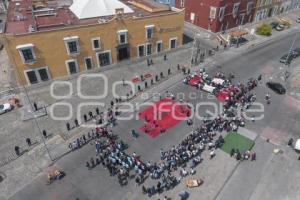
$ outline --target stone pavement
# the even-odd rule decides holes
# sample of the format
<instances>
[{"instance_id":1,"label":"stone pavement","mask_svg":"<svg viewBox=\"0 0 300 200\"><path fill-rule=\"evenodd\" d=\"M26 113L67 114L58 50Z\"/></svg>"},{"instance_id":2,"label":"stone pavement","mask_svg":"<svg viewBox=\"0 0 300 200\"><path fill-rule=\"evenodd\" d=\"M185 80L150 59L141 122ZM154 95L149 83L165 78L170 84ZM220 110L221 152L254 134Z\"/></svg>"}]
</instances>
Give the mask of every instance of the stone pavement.
<instances>
[{"instance_id":1,"label":"stone pavement","mask_svg":"<svg viewBox=\"0 0 300 200\"><path fill-rule=\"evenodd\" d=\"M244 136L248 138L249 138L249 139L254 141L258 135L258 134L244 127L240 127L238 130L238 132L239 134Z\"/></svg>"},{"instance_id":2,"label":"stone pavement","mask_svg":"<svg viewBox=\"0 0 300 200\"><path fill-rule=\"evenodd\" d=\"M7 53L5 49L2 49L0 52L0 94L2 91L6 91L13 88L10 87L15 87L16 85L14 79L14 75L8 58Z\"/></svg>"},{"instance_id":3,"label":"stone pavement","mask_svg":"<svg viewBox=\"0 0 300 200\"><path fill-rule=\"evenodd\" d=\"M248 199L252 195L253 191L260 180L264 172L268 170L269 165L274 155L272 153L274 146L270 144L259 138L254 142L256 143L251 151L256 152L257 156L257 160L254 162L248 161L244 161L239 163L239 167L234 171L229 181L218 195L216 200L232 200L230 199L239 200L243 200Z\"/></svg>"}]
</instances>

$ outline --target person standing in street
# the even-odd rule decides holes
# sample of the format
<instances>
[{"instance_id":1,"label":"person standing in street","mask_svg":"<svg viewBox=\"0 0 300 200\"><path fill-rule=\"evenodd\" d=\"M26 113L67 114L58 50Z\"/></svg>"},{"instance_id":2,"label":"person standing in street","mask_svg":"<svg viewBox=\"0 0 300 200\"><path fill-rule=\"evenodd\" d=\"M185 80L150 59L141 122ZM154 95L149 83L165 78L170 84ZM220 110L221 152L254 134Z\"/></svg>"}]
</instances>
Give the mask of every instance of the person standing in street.
<instances>
[{"instance_id":1,"label":"person standing in street","mask_svg":"<svg viewBox=\"0 0 300 200\"><path fill-rule=\"evenodd\" d=\"M66 125L67 130L70 131L70 123L67 122Z\"/></svg>"},{"instance_id":2,"label":"person standing in street","mask_svg":"<svg viewBox=\"0 0 300 200\"><path fill-rule=\"evenodd\" d=\"M79 123L77 119L75 119L74 122L76 127L79 127Z\"/></svg>"},{"instance_id":3,"label":"person standing in street","mask_svg":"<svg viewBox=\"0 0 300 200\"><path fill-rule=\"evenodd\" d=\"M38 109L36 102L33 102L33 105L36 112Z\"/></svg>"},{"instance_id":4,"label":"person standing in street","mask_svg":"<svg viewBox=\"0 0 300 200\"><path fill-rule=\"evenodd\" d=\"M30 138L26 138L26 142L29 147L32 145Z\"/></svg>"},{"instance_id":5,"label":"person standing in street","mask_svg":"<svg viewBox=\"0 0 300 200\"><path fill-rule=\"evenodd\" d=\"M47 139L47 134L46 130L43 130L42 133L45 139Z\"/></svg>"},{"instance_id":6,"label":"person standing in street","mask_svg":"<svg viewBox=\"0 0 300 200\"><path fill-rule=\"evenodd\" d=\"M20 156L20 147L19 146L15 146L15 152L17 156Z\"/></svg>"}]
</instances>

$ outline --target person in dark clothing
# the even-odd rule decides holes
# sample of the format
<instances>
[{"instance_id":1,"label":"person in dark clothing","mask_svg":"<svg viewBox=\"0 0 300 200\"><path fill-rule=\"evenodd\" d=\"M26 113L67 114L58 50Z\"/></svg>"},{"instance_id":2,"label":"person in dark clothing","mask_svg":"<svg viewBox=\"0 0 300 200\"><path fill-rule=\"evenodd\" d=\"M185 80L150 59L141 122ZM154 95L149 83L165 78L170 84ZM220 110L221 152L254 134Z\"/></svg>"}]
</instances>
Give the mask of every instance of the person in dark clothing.
<instances>
[{"instance_id":1,"label":"person in dark clothing","mask_svg":"<svg viewBox=\"0 0 300 200\"><path fill-rule=\"evenodd\" d=\"M85 113L83 116L85 122L87 122L87 115Z\"/></svg>"},{"instance_id":2,"label":"person in dark clothing","mask_svg":"<svg viewBox=\"0 0 300 200\"><path fill-rule=\"evenodd\" d=\"M93 114L92 111L88 111L90 112L88 113L90 117L91 120L93 118Z\"/></svg>"},{"instance_id":3,"label":"person in dark clothing","mask_svg":"<svg viewBox=\"0 0 300 200\"><path fill-rule=\"evenodd\" d=\"M84 141L85 144L87 141L86 136L84 134L82 137Z\"/></svg>"},{"instance_id":4,"label":"person in dark clothing","mask_svg":"<svg viewBox=\"0 0 300 200\"><path fill-rule=\"evenodd\" d=\"M95 110L97 115L99 115L100 114L98 106Z\"/></svg>"},{"instance_id":5,"label":"person in dark clothing","mask_svg":"<svg viewBox=\"0 0 300 200\"><path fill-rule=\"evenodd\" d=\"M70 130L70 124L68 123L66 123L66 127L69 132Z\"/></svg>"},{"instance_id":6,"label":"person in dark clothing","mask_svg":"<svg viewBox=\"0 0 300 200\"><path fill-rule=\"evenodd\" d=\"M43 130L42 133L45 139L47 138L47 134L46 130Z\"/></svg>"},{"instance_id":7,"label":"person in dark clothing","mask_svg":"<svg viewBox=\"0 0 300 200\"><path fill-rule=\"evenodd\" d=\"M234 149L231 149L230 154L231 157L234 155L235 151Z\"/></svg>"},{"instance_id":8,"label":"person in dark clothing","mask_svg":"<svg viewBox=\"0 0 300 200\"><path fill-rule=\"evenodd\" d=\"M160 72L160 77L163 78L163 72Z\"/></svg>"},{"instance_id":9,"label":"person in dark clothing","mask_svg":"<svg viewBox=\"0 0 300 200\"><path fill-rule=\"evenodd\" d=\"M32 143L31 142L30 138L26 138L26 142L28 145L30 147Z\"/></svg>"},{"instance_id":10,"label":"person in dark clothing","mask_svg":"<svg viewBox=\"0 0 300 200\"><path fill-rule=\"evenodd\" d=\"M76 127L80 126L79 125L79 123L77 119L75 119L74 122Z\"/></svg>"},{"instance_id":11,"label":"person in dark clothing","mask_svg":"<svg viewBox=\"0 0 300 200\"><path fill-rule=\"evenodd\" d=\"M20 147L19 146L15 146L15 152L18 157L20 154Z\"/></svg>"},{"instance_id":12,"label":"person in dark clothing","mask_svg":"<svg viewBox=\"0 0 300 200\"><path fill-rule=\"evenodd\" d=\"M166 62L167 58L167 55L165 53L164 55L164 59Z\"/></svg>"},{"instance_id":13,"label":"person in dark clothing","mask_svg":"<svg viewBox=\"0 0 300 200\"><path fill-rule=\"evenodd\" d=\"M91 166L94 167L95 166L95 162L93 157L91 157L90 162L91 162Z\"/></svg>"},{"instance_id":14,"label":"person in dark clothing","mask_svg":"<svg viewBox=\"0 0 300 200\"><path fill-rule=\"evenodd\" d=\"M38 109L36 102L33 102L33 105L36 112Z\"/></svg>"},{"instance_id":15,"label":"person in dark clothing","mask_svg":"<svg viewBox=\"0 0 300 200\"><path fill-rule=\"evenodd\" d=\"M160 180L157 184L157 192L160 193L161 191L161 184Z\"/></svg>"},{"instance_id":16,"label":"person in dark clothing","mask_svg":"<svg viewBox=\"0 0 300 200\"><path fill-rule=\"evenodd\" d=\"M147 194L147 190L145 186L143 184L142 189L143 194Z\"/></svg>"},{"instance_id":17,"label":"person in dark clothing","mask_svg":"<svg viewBox=\"0 0 300 200\"><path fill-rule=\"evenodd\" d=\"M91 168L90 164L87 160L86 165L86 166L89 170Z\"/></svg>"},{"instance_id":18,"label":"person in dark clothing","mask_svg":"<svg viewBox=\"0 0 300 200\"><path fill-rule=\"evenodd\" d=\"M238 153L237 151L236 160L240 160L241 159L241 155L239 151Z\"/></svg>"}]
</instances>

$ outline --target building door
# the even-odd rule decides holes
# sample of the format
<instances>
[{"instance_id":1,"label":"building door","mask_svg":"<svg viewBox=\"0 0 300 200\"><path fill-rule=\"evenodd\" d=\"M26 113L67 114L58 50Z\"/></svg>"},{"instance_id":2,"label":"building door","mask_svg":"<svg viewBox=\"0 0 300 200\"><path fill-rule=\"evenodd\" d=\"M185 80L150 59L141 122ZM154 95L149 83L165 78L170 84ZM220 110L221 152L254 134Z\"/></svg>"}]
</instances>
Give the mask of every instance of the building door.
<instances>
[{"instance_id":1,"label":"building door","mask_svg":"<svg viewBox=\"0 0 300 200\"><path fill-rule=\"evenodd\" d=\"M43 69L39 69L37 70L39 74L41 81L48 81L49 79L48 72L46 68L41 68Z\"/></svg>"},{"instance_id":2,"label":"building door","mask_svg":"<svg viewBox=\"0 0 300 200\"><path fill-rule=\"evenodd\" d=\"M101 52L103 53L98 53L98 57L99 65L102 66L110 65L111 64L110 61L110 52Z\"/></svg>"},{"instance_id":3,"label":"building door","mask_svg":"<svg viewBox=\"0 0 300 200\"><path fill-rule=\"evenodd\" d=\"M78 72L77 71L76 62L74 61L70 61L69 63L68 61L68 66L69 72L70 74L74 74Z\"/></svg>"},{"instance_id":4,"label":"building door","mask_svg":"<svg viewBox=\"0 0 300 200\"><path fill-rule=\"evenodd\" d=\"M170 42L170 49L172 49L176 48L177 39L171 39Z\"/></svg>"},{"instance_id":5,"label":"building door","mask_svg":"<svg viewBox=\"0 0 300 200\"><path fill-rule=\"evenodd\" d=\"M26 72L27 74L28 79L31 85L32 84L38 83L38 79L36 75L35 71L28 71Z\"/></svg>"},{"instance_id":6,"label":"building door","mask_svg":"<svg viewBox=\"0 0 300 200\"><path fill-rule=\"evenodd\" d=\"M140 45L139 47L138 45L138 57L142 57L145 56L145 46L144 45Z\"/></svg>"},{"instance_id":7,"label":"building door","mask_svg":"<svg viewBox=\"0 0 300 200\"><path fill-rule=\"evenodd\" d=\"M41 82L50 80L50 75L47 67L42 67L44 68L39 68L31 70L26 71L26 74L25 74L27 78L28 83L31 84L35 84Z\"/></svg>"},{"instance_id":8,"label":"building door","mask_svg":"<svg viewBox=\"0 0 300 200\"><path fill-rule=\"evenodd\" d=\"M92 63L92 59L90 57L86 57L88 58L85 58L85 63L87 71L88 70L92 69L92 65L93 67Z\"/></svg>"},{"instance_id":9,"label":"building door","mask_svg":"<svg viewBox=\"0 0 300 200\"><path fill-rule=\"evenodd\" d=\"M119 48L118 53L118 60L120 61L126 59L130 58L129 57L129 54L128 47L121 47L123 48Z\"/></svg>"},{"instance_id":10,"label":"building door","mask_svg":"<svg viewBox=\"0 0 300 200\"><path fill-rule=\"evenodd\" d=\"M157 53L161 52L162 50L162 42L157 42L157 48L156 49Z\"/></svg>"}]
</instances>

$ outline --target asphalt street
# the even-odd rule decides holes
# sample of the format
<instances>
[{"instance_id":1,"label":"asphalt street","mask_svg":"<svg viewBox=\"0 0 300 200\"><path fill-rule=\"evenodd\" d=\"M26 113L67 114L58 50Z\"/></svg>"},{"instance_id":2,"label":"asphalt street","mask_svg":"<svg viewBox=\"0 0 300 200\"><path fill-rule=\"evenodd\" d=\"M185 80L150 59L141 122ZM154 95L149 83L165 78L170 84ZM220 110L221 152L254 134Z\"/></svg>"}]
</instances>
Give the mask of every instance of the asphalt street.
<instances>
[{"instance_id":1,"label":"asphalt street","mask_svg":"<svg viewBox=\"0 0 300 200\"><path fill-rule=\"evenodd\" d=\"M244 82L263 73L263 81L255 91L259 102L265 105L265 117L261 120L254 122L247 122L247 128L259 134L255 148L259 161L249 166L246 162L234 167L236 163L228 158L224 163L228 162L234 165L226 164L233 173L224 172L226 177L219 182L224 184L215 189L205 191L197 190L190 192L197 194L194 198L201 199L239 200L278 199L278 190L280 186L280 199L299 199L299 186L287 187L297 183L296 179L300 177L296 165L296 156L287 148L283 155L273 156L272 149L277 145L283 146L290 137L299 137L299 125L295 122L300 119L298 107L291 106L291 101L297 101L286 95L280 96L267 89L264 84L268 80L275 80L273 76L282 66L278 61L281 56L288 51L295 33L285 35L283 38L252 47L244 51L237 50L220 56L207 65L200 67L205 67L208 73L212 75L218 71L226 73L233 72L236 77L234 81ZM116 178L111 178L105 169L100 167L89 171L84 167L85 161L95 154L94 149L90 144L77 151L65 156L54 165L66 171L67 176L61 181L49 186L45 186L45 174L41 175L30 184L9 199L31 200L40 199L81 199L97 200L122 199L145 199L145 196L140 196L140 188L136 188L132 180L131 185L124 187L119 186ZM130 136L130 129L136 129L142 125L142 121L136 120L125 121L119 123L113 130L119 137L130 145L129 152L136 151L144 160L159 161L159 148L167 148L179 142L191 129L183 122L171 130L155 139L151 139L141 132L138 140L133 140ZM189 99L191 103L202 101L207 101L204 94L191 87L179 82L166 89L174 94L183 93L186 98L192 91L199 95L197 100ZM265 94L268 90L271 95L271 105L266 106L264 100ZM288 173L294 176L284 177L284 172L279 169L281 165L289 169ZM300 48L300 36L297 36L295 46ZM210 172L203 171L200 175L204 176ZM220 168L210 170L220 170L225 166L219 165ZM205 197L201 192L212 194ZM251 176L244 177L248 171ZM266 143L265 139L270 139L270 143ZM241 196L234 195L241 191ZM275 185L274 181L281 183ZM207 108L202 108L204 113ZM205 97L200 100L199 96ZM275 192L266 192L268 190Z\"/></svg>"}]
</instances>

